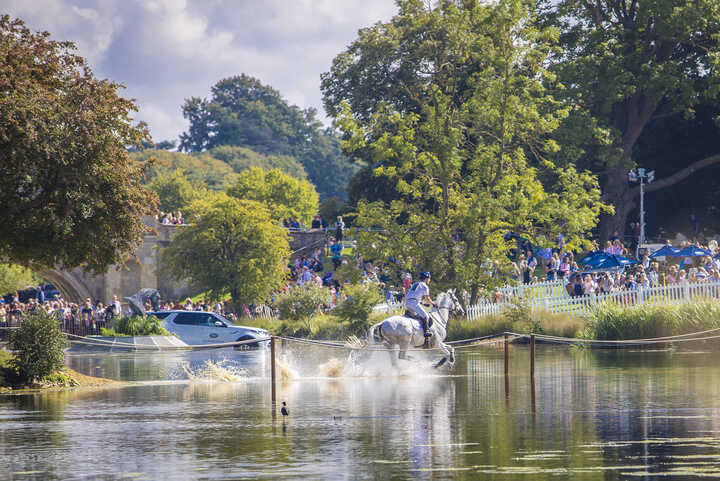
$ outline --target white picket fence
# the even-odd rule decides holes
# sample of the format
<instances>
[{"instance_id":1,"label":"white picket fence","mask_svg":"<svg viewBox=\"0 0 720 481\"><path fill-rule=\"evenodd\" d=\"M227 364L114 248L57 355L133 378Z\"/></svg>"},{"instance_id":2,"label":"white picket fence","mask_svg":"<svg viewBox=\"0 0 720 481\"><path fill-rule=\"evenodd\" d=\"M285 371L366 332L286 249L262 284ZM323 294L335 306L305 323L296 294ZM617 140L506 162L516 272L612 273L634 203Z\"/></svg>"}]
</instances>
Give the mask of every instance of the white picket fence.
<instances>
[{"instance_id":1,"label":"white picket fence","mask_svg":"<svg viewBox=\"0 0 720 481\"><path fill-rule=\"evenodd\" d=\"M514 297L521 297L524 299L530 299L550 297L559 297L565 294L565 285L567 282L563 279L559 279L554 281L547 281L530 284L523 284L515 286L508 286L498 289L499 292Z\"/></svg>"},{"instance_id":2,"label":"white picket fence","mask_svg":"<svg viewBox=\"0 0 720 481\"><path fill-rule=\"evenodd\" d=\"M600 295L592 295L577 297L570 297L566 294L558 296L537 298L523 298L528 304L531 310L535 311L542 310L553 313L565 313L578 315L588 313L599 304L610 302L623 306L665 303L663 304L686 302L696 299L720 299L720 282L706 282L704 283L688 283L625 291L621 291ZM498 303L483 302L467 307L466 312L467 319L475 319L483 316L500 313L508 303Z\"/></svg>"}]
</instances>

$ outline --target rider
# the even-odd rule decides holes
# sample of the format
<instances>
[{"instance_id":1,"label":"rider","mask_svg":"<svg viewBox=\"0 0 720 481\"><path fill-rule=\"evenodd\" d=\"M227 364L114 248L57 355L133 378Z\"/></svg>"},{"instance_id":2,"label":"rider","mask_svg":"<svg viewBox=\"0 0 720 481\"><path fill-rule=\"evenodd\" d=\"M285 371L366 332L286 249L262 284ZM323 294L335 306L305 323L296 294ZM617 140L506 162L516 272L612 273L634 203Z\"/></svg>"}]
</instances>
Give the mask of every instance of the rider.
<instances>
[{"instance_id":1,"label":"rider","mask_svg":"<svg viewBox=\"0 0 720 481\"><path fill-rule=\"evenodd\" d=\"M422 272L420 275L420 281L416 282L411 286L409 291L406 296L406 306L407 310L416 315L420 319L425 339L425 346L429 344L429 339L432 335L429 329L428 322L429 318L428 314L419 303L424 300L430 303L433 307L437 307L436 303L430 298L428 285L431 279L431 272Z\"/></svg>"}]
</instances>

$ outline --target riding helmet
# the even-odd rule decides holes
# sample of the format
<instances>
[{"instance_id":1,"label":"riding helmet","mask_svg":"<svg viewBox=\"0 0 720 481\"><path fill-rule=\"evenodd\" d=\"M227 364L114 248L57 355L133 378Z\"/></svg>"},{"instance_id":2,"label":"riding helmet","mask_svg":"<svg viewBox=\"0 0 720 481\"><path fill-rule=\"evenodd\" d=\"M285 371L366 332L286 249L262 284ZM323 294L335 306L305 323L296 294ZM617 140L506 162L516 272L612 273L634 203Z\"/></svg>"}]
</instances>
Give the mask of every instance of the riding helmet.
<instances>
[{"instance_id":1,"label":"riding helmet","mask_svg":"<svg viewBox=\"0 0 720 481\"><path fill-rule=\"evenodd\" d=\"M431 273L427 271L425 271L420 273L420 279L422 280L426 279L431 278Z\"/></svg>"}]
</instances>

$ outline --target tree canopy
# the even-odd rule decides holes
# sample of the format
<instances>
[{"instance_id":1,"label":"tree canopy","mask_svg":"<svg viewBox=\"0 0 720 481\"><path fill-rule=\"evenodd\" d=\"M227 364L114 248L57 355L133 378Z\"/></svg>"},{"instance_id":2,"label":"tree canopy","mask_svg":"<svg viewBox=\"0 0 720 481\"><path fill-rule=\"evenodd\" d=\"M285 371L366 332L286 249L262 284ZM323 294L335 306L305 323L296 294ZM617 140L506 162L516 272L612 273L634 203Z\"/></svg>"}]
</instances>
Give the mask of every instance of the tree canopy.
<instances>
[{"instance_id":1,"label":"tree canopy","mask_svg":"<svg viewBox=\"0 0 720 481\"><path fill-rule=\"evenodd\" d=\"M178 230L171 244L161 252L159 263L162 272L178 280L184 279L200 289L207 290L214 300L230 294L235 308L239 310L241 305L264 301L272 289L279 288L286 277L285 264L290 253L287 232L273 219L265 206L259 202L234 198L222 193L214 193L194 202L188 208L187 217L191 224Z\"/></svg>"},{"instance_id":2,"label":"tree canopy","mask_svg":"<svg viewBox=\"0 0 720 481\"><path fill-rule=\"evenodd\" d=\"M127 147L150 139L146 128L132 124L131 113L136 110L134 103L117 95L120 85L111 81L96 79L82 57L75 55L73 43L50 40L48 32L32 33L22 21L0 16L0 178L0 203L3 207L3 228L0 234L0 251L10 260L23 264L83 266L95 271L102 271L108 266L119 262L135 248L145 229L140 216L151 211L155 200L154 195L142 186L142 168L127 153Z\"/></svg>"},{"instance_id":3,"label":"tree canopy","mask_svg":"<svg viewBox=\"0 0 720 481\"><path fill-rule=\"evenodd\" d=\"M566 147L563 154L567 161L602 174L604 197L617 207L615 217L603 219L600 236L606 238L615 230L622 232L629 212L634 208L640 188L628 185L627 172L637 164L639 138L652 122L666 118L673 118L677 121L694 115L695 106L707 99L715 101L719 90L717 62L720 57L720 5L714 0L600 0L592 2L577 0L542 0L538 3L543 12L542 21L561 30L561 49L552 59L552 69L567 87L561 97L575 106L559 132ZM648 191L657 190L677 182L700 168L720 160L720 155L697 159L695 164L685 167L683 158L671 160L676 167L674 173L648 186Z\"/></svg>"},{"instance_id":4,"label":"tree canopy","mask_svg":"<svg viewBox=\"0 0 720 481\"><path fill-rule=\"evenodd\" d=\"M209 100L196 97L188 98L183 106L183 114L190 122L189 130L180 136L180 149L189 152L201 152L223 146L242 146L264 155L292 157L303 166L310 180L314 184L322 197L336 196L344 198L347 180L355 169L341 153L338 139L333 131L322 128L313 109L302 110L287 103L276 90L263 84L258 80L244 74L219 80L211 89L212 96Z\"/></svg>"},{"instance_id":5,"label":"tree canopy","mask_svg":"<svg viewBox=\"0 0 720 481\"><path fill-rule=\"evenodd\" d=\"M337 114L344 137L343 147L373 162L375 175L393 180L400 198L384 202L359 202L357 226L382 228L378 230L358 233L360 251L372 258L392 259L408 268L436 270L440 281L465 286L475 298L493 271L502 272L509 267L506 256L509 246L504 237L510 231L535 240L536 244L549 245L561 234L571 246L581 247L603 208L596 179L569 166L558 168L552 161L559 147L550 136L567 114L567 107L555 99L554 90L562 87L544 66L557 45L558 30L536 27L526 1L503 0L494 4L442 1L432 8L418 0L399 0L399 14L389 22L360 30L359 38L334 60L331 72L323 76L323 90L328 110Z\"/></svg>"},{"instance_id":6,"label":"tree canopy","mask_svg":"<svg viewBox=\"0 0 720 481\"><path fill-rule=\"evenodd\" d=\"M278 221L286 218L297 217L304 225L309 225L312 218L318 211L318 195L314 187L310 182L296 179L277 169L266 171L256 167L252 167L239 175L236 183L228 189L228 194L235 197L259 202L266 206L271 216Z\"/></svg>"},{"instance_id":7,"label":"tree canopy","mask_svg":"<svg viewBox=\"0 0 720 481\"><path fill-rule=\"evenodd\" d=\"M162 212L173 212L182 211L193 202L204 195L204 189L193 186L180 169L172 171L162 171L148 183L148 188L156 193L159 199L159 207Z\"/></svg>"}]
</instances>

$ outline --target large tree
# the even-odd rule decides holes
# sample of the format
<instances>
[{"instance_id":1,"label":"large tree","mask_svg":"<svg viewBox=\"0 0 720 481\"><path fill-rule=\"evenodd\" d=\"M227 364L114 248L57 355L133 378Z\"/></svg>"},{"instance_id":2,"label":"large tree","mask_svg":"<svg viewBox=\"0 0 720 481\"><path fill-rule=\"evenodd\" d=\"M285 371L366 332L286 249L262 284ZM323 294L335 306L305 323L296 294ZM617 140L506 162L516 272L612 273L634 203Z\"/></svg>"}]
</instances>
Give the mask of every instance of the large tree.
<instances>
[{"instance_id":1,"label":"large tree","mask_svg":"<svg viewBox=\"0 0 720 481\"><path fill-rule=\"evenodd\" d=\"M159 264L162 272L178 280L183 279L200 289L207 290L211 298L218 299L229 293L236 310L243 304L264 301L272 289L279 287L286 278L285 266L289 253L287 232L272 218L265 205L251 200L241 200L222 193L211 193L204 198L194 202L188 209L187 215L190 225L178 230L171 244L161 252Z\"/></svg>"},{"instance_id":2,"label":"large tree","mask_svg":"<svg viewBox=\"0 0 720 481\"><path fill-rule=\"evenodd\" d=\"M190 123L188 131L180 136L180 150L191 152L200 152L220 146L243 146L265 155L281 155L294 157L304 168L309 178L323 197L336 196L344 198L347 180L355 169L341 153L338 140L333 130L323 129L314 109L302 109L288 104L278 91L245 74L220 80L211 88L211 99L189 98L183 106L183 113Z\"/></svg>"},{"instance_id":3,"label":"large tree","mask_svg":"<svg viewBox=\"0 0 720 481\"><path fill-rule=\"evenodd\" d=\"M628 184L627 172L636 165L638 140L649 125L657 119L694 115L694 107L705 98L715 100L718 92L717 62L720 54L720 4L715 0L562 0L542 0L545 21L563 30L561 40L563 48L555 57L553 69L568 88L563 95L577 106L562 127L568 160L601 174L604 198L615 206L615 216L602 218L600 234L605 239L615 230L622 232L628 215L635 206L640 187ZM677 170L647 186L648 193L678 182L704 167L720 161L720 155L709 155L683 167L684 159L676 159Z\"/></svg>"},{"instance_id":4,"label":"large tree","mask_svg":"<svg viewBox=\"0 0 720 481\"><path fill-rule=\"evenodd\" d=\"M533 239L537 245L551 245L561 233L571 246L582 246L586 232L596 224L601 207L596 179L569 166L560 170L551 161L558 147L550 135L568 110L552 96L552 90L560 87L544 67L557 40L557 30L534 28L530 9L523 0L502 0L496 3L442 1L431 7L421 0L399 0L399 14L389 22L361 30L359 38L334 60L332 71L322 77L327 109L336 115L345 136L343 147L375 164L374 174L394 180L399 198L390 201L359 202L357 225L383 228L358 234L363 254L377 258L393 259L409 268L433 269L441 282L464 285L475 299L491 273L508 269L506 234L510 231Z\"/></svg>"},{"instance_id":5,"label":"large tree","mask_svg":"<svg viewBox=\"0 0 720 481\"><path fill-rule=\"evenodd\" d=\"M141 185L142 167L127 154L127 148L149 139L146 128L132 124L131 113L136 110L134 103L117 95L120 84L95 78L83 59L75 54L73 43L51 41L47 32L33 33L20 21L3 15L0 19L0 203L4 228L0 232L0 251L3 257L22 264L84 266L98 272L124 259L141 239L144 229L140 216L151 211L155 196Z\"/></svg>"},{"instance_id":6,"label":"large tree","mask_svg":"<svg viewBox=\"0 0 720 481\"><path fill-rule=\"evenodd\" d=\"M291 217L296 217L308 226L312 218L318 211L318 195L314 187L310 182L293 178L277 169L266 171L256 167L252 167L239 175L237 181L228 190L228 194L238 198L260 202L266 206L271 216L278 221Z\"/></svg>"}]
</instances>

